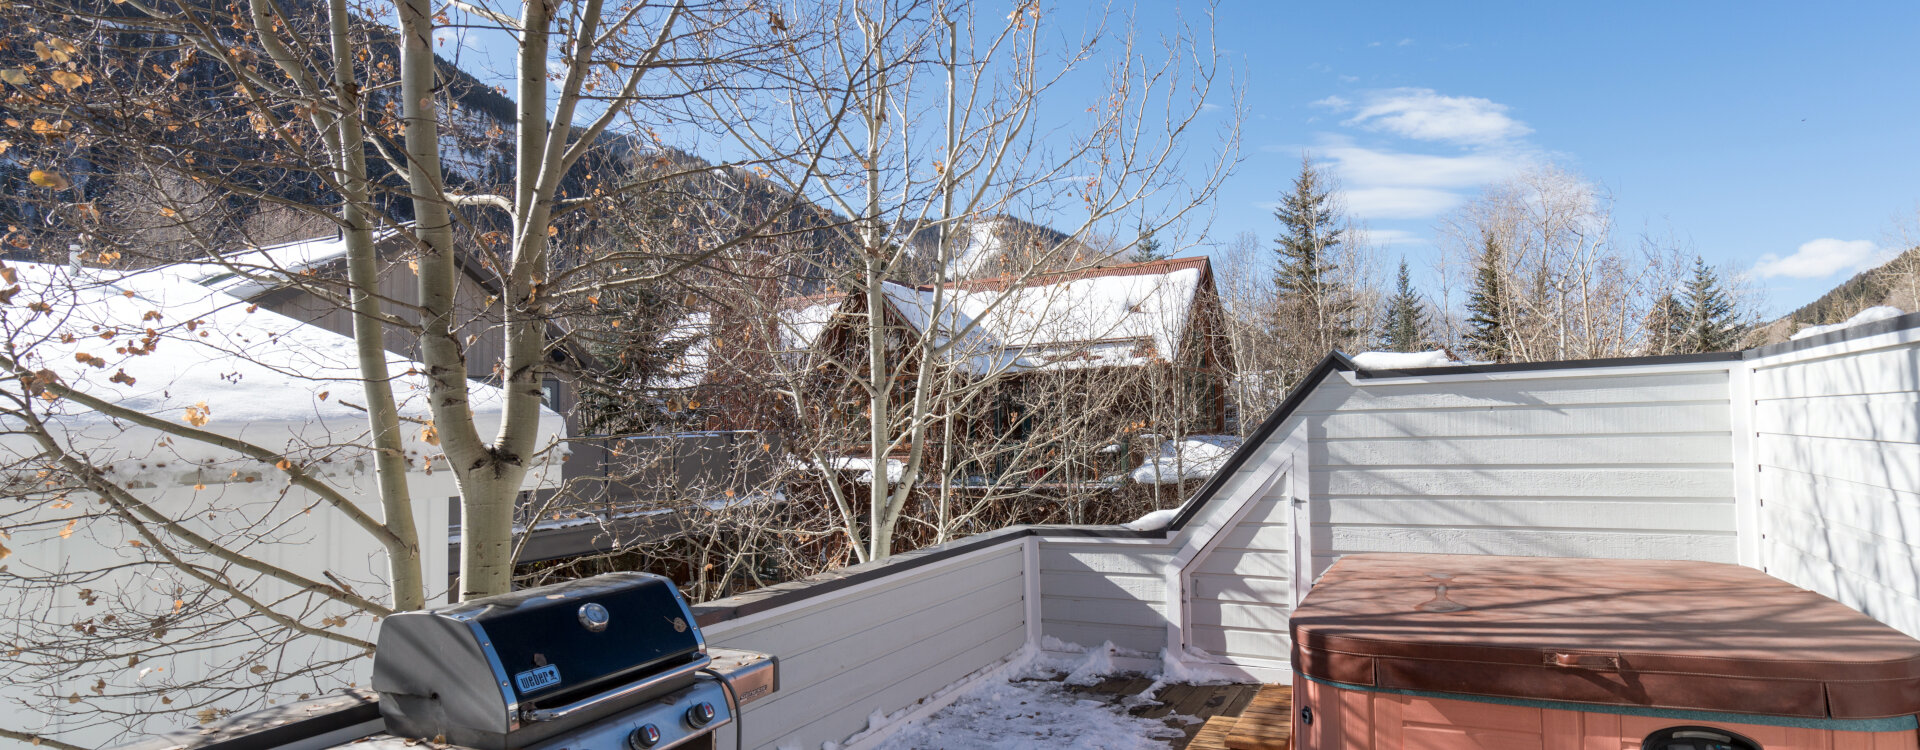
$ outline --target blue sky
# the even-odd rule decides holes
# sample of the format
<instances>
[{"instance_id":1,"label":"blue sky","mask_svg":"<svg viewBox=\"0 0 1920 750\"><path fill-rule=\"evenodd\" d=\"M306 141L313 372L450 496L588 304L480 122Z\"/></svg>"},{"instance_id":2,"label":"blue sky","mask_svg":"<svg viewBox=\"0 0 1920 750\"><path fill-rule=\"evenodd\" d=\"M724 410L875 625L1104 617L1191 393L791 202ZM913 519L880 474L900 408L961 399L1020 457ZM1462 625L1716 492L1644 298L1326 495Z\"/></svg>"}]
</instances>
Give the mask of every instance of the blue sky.
<instances>
[{"instance_id":1,"label":"blue sky","mask_svg":"<svg viewBox=\"0 0 1920 750\"><path fill-rule=\"evenodd\" d=\"M1695 2L1490 3L1276 2L1221 0L1217 44L1245 87L1244 160L1210 207L1209 237L1220 242L1247 231L1269 240L1278 230L1269 208L1297 171L1302 152L1311 153L1342 180L1353 217L1363 221L1390 260L1405 254L1422 287L1433 288L1437 220L1485 184L1547 160L1578 173L1612 195L1616 239L1630 243L1643 233L1673 238L1714 264L1749 273L1771 316L1789 311L1894 252L1896 223L1920 216L1920 55L1920 2L1842 4ZM1195 12L1198 4L1145 0L1115 10L1136 15L1145 30ZM1087 26L1090 4L1053 3L1047 15L1055 34L1076 39ZM507 83L498 42L478 44L462 62L486 80ZM1090 74L1069 77L1056 112L1077 112L1103 94ZM1190 168L1204 168L1206 142L1195 142ZM712 158L717 144L686 144Z\"/></svg>"},{"instance_id":2,"label":"blue sky","mask_svg":"<svg viewBox=\"0 0 1920 750\"><path fill-rule=\"evenodd\" d=\"M1220 193L1212 235L1224 238L1248 230L1270 239L1277 229L1268 207L1289 182L1304 149L1327 163L1348 188L1351 207L1392 255L1406 254L1420 277L1434 254L1435 220L1483 184L1537 159L1551 159L1602 186L1613 195L1616 237L1671 233L1713 263L1751 271L1773 314L1801 305L1886 253L1899 215L1914 216L1920 196L1920 59L1912 53L1920 27L1920 3L1833 4L1637 3L1272 3L1226 0L1219 9L1218 45L1246 75L1246 160ZM1175 12L1173 4L1142 3L1142 20Z\"/></svg>"}]
</instances>

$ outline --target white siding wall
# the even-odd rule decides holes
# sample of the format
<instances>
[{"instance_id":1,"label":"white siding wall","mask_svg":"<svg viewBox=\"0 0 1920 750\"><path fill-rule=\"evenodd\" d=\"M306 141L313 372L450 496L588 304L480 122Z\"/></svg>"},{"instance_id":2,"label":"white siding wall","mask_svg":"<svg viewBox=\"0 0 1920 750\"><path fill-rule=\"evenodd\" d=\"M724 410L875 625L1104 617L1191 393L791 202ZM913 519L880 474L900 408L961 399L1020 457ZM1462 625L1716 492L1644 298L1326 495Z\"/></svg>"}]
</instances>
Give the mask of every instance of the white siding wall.
<instances>
[{"instance_id":1,"label":"white siding wall","mask_svg":"<svg viewBox=\"0 0 1920 750\"><path fill-rule=\"evenodd\" d=\"M1301 407L1310 436L1311 548L1316 576L1341 555L1366 551L1685 559L1734 562L1736 551L1727 370L1677 371L1673 368L1634 373L1597 369L1507 373L1495 378L1457 376L1426 382L1329 378Z\"/></svg>"},{"instance_id":2,"label":"white siding wall","mask_svg":"<svg viewBox=\"0 0 1920 750\"><path fill-rule=\"evenodd\" d=\"M251 471L259 465L239 462L176 474L178 482L133 490L137 497L195 531L263 562L317 581L335 575L375 601L388 600L388 565L383 547L370 534L307 490L277 482L227 480L231 465ZM105 572L84 582L104 596L107 609L85 606L65 589L54 592L8 591L0 610L9 626L0 627L0 643L31 642L36 635L19 624L33 622L77 622L125 606L133 613L167 613L178 589L196 607L227 598L128 543L138 538L130 527L105 519L86 521L90 503L46 516L47 526L14 530L5 564L22 576ZM313 638L297 638L268 652L266 664L315 664L347 660L344 670L320 670L307 679L289 679L257 694L216 694L207 690L184 690L171 693L217 710L248 710L263 696L287 702L299 693L321 693L368 682L372 662L347 644ZM171 684L189 684L212 677L227 685L225 674L260 658L246 628L267 625L256 618L220 625L212 617L187 620L193 627L210 626L199 649L163 649L142 659L141 666L162 669ZM421 544L424 581L430 602L444 600L448 574L447 497L458 493L450 472L415 473L406 476ZM128 740L123 730L109 723L80 729L40 714L16 709L14 729L61 734L61 739L88 746L108 746ZM369 471L341 471L323 478L377 519L381 513L375 479ZM309 621L335 615L351 616L336 632L369 641L376 639L378 621L343 605L328 604L306 614ZM133 714L163 710L152 697L88 697L98 710ZM245 587L247 594L266 601L302 601L296 586L262 578ZM39 704L48 686L23 682L0 684L0 700L14 706ZM193 717L183 714L164 715L143 725L151 733L191 727ZM196 564L216 566L220 563L180 545L175 550ZM67 537L59 534L59 518L78 518L78 531ZM298 612L290 605L278 608L281 613ZM234 580L250 579L235 570ZM52 685L56 691L78 685Z\"/></svg>"},{"instance_id":3,"label":"white siding wall","mask_svg":"<svg viewBox=\"0 0 1920 750\"><path fill-rule=\"evenodd\" d=\"M1774 576L1837 599L1913 635L1920 636L1920 348L1910 336L1890 335L1871 340L1753 361L1752 390L1763 566Z\"/></svg>"},{"instance_id":4,"label":"white siding wall","mask_svg":"<svg viewBox=\"0 0 1920 750\"><path fill-rule=\"evenodd\" d=\"M1289 661L1291 645L1287 627L1293 604L1291 506L1288 481L1277 481L1267 488L1235 523L1220 532L1212 547L1197 555L1185 572L1189 646L1243 665L1277 664ZM1266 482L1268 475L1236 477L1239 482Z\"/></svg>"},{"instance_id":5,"label":"white siding wall","mask_svg":"<svg viewBox=\"0 0 1920 750\"><path fill-rule=\"evenodd\" d=\"M1025 642L1024 549L1019 539L907 571L867 586L821 595L784 609L702 628L709 644L778 655L779 690L770 697L747 707L744 718L746 746L766 749L781 745L810 748L841 741L866 728L871 712L894 713L1021 649ZM722 731L723 747L732 747L732 731Z\"/></svg>"},{"instance_id":6,"label":"white siding wall","mask_svg":"<svg viewBox=\"0 0 1920 750\"><path fill-rule=\"evenodd\" d=\"M1157 654L1167 643L1165 569L1174 554L1170 545L1146 545L1105 541L1065 541L1041 538L1039 552L1043 634L1070 643L1094 647L1108 640L1119 648Z\"/></svg>"}]
</instances>

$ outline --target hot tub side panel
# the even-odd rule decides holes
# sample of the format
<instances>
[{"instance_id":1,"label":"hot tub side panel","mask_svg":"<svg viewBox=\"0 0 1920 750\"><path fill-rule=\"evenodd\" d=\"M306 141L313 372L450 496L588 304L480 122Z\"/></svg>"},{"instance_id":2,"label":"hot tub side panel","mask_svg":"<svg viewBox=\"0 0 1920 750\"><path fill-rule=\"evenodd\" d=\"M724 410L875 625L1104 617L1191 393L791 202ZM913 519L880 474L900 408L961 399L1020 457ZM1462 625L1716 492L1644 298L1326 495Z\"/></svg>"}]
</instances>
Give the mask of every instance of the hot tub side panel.
<instances>
[{"instance_id":1,"label":"hot tub side panel","mask_svg":"<svg viewBox=\"0 0 1920 750\"><path fill-rule=\"evenodd\" d=\"M1756 741L1766 750L1920 750L1920 733L1913 730L1873 732L1718 722L1567 710L1377 692L1339 687L1295 676L1292 727L1294 750L1640 750L1644 738L1660 729L1682 725L1699 725L1732 731ZM1305 722L1306 711L1311 711L1312 722Z\"/></svg>"}]
</instances>

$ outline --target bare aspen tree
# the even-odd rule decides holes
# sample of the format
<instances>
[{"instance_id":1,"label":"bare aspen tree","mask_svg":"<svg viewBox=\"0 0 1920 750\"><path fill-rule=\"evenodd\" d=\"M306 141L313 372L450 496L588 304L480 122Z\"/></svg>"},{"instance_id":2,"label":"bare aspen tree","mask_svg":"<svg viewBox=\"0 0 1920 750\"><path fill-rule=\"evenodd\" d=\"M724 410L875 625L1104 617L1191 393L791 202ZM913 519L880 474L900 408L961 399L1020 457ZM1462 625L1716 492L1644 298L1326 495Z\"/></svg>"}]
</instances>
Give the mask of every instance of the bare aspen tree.
<instances>
[{"instance_id":1,"label":"bare aspen tree","mask_svg":"<svg viewBox=\"0 0 1920 750\"><path fill-rule=\"evenodd\" d=\"M336 638L345 618L422 607L445 583L426 574L446 551L425 546L415 520L456 492L420 494L415 479L431 466L455 480L461 505L460 596L497 594L511 587L517 502L533 471L558 459L541 386L573 310L592 309L598 296L660 282L745 243L772 221L717 225L692 243L638 247L595 244L597 211L649 186L738 165L634 170L588 169L665 152L658 129L685 121L690 90L716 96L773 51L805 50L807 41L770 28L750 4L728 2L459 4L326 2L291 4L260 0L230 5L130 0L123 3L8 3L5 18L34 37L9 51L4 70L8 159L32 166L32 193L7 208L18 221L5 239L16 248L91 271L294 287L350 314L350 347L325 350L315 367L348 366L339 388L320 389L312 409L348 404L365 428L351 443L368 469L350 479L312 465L331 456L311 446L258 445L190 423L118 403L133 382L50 380L34 367L31 335L3 363L14 389L8 429L31 440L11 459L15 472L54 472L65 498L20 492L20 499L115 509L71 519L93 539L137 534L144 559L187 587L180 611L254 631L263 653L289 656L169 685L125 685L104 674L98 691L56 699L55 684L122 658L150 659L239 643L227 635L203 644L176 637L131 655L114 644L158 628L148 611L137 629L131 608L57 643L93 658L52 664L14 644L18 682L49 681L39 709L73 727L138 725L150 716L247 707L337 685L365 670L365 649L305 666L293 655L319 641L365 647L367 617ZM318 545L376 544L380 570L338 579L288 578L253 566L313 537L287 533L272 517L214 510L225 537L194 528L200 508L159 508L99 477L101 463L62 437L61 415L32 409L48 398L165 434L166 445L204 444L256 465L234 475L233 497L249 497L246 475L325 499L305 510L341 520ZM485 92L434 55L442 30L478 26L514 40L518 87L503 116L487 123L469 111ZM340 272L296 268L275 252L236 253L320 228L338 234ZM126 358L174 336L193 342L208 334L156 301L145 333L109 327ZM42 575L40 591L66 599L87 588L83 572ZM46 309L14 310L20 327L73 314L50 300ZM232 412L217 393L207 396L215 421ZM138 389L166 392L168 383L142 378ZM210 591L225 603L190 608ZM276 490L266 491L262 507L280 508ZM489 291L473 293L462 279L480 279ZM309 601L351 605L338 613ZM243 362L256 348L236 345Z\"/></svg>"},{"instance_id":2,"label":"bare aspen tree","mask_svg":"<svg viewBox=\"0 0 1920 750\"><path fill-rule=\"evenodd\" d=\"M1164 206L1162 228L1210 196L1231 160L1223 156L1211 170L1174 169L1182 145L1207 134L1220 138L1225 154L1237 143L1236 119L1210 133L1202 132L1201 106L1216 86L1217 61L1209 45L1184 25L1155 41L1128 30L1107 39L1104 29L1057 52L1049 51L1042 4L1024 1L1005 15L967 4L909 0L904 2L842 3L784 17L829 41L815 53L791 55L782 74L792 87L772 97L704 97L716 121L729 123L734 144L773 163L770 171L794 190L848 218L846 244L856 250L846 264L828 270L838 285L860 295L844 313L865 317L854 346L859 362L810 360L808 367L859 392L865 429L860 453L875 478L862 488L843 487L835 478L850 456L846 445L823 444L802 456L819 470L856 560L875 560L891 555L909 497L920 479L942 402L943 368L954 365L975 324L957 321L947 282L966 278L993 252L992 264L1011 290L1038 274L1093 265L1081 241L1151 199ZM1088 104L1087 120L1065 131L1040 110L1066 74L1098 64L1108 71L1104 97ZM998 217L1018 213L1076 216L1061 242L1001 248L990 231ZM907 337L890 314L889 283L926 284L925 309L915 312L949 331L941 336ZM828 413L844 401L842 392L821 400L798 384L788 394L795 414ZM829 147L815 161L777 160L772 154L794 141L821 141ZM931 257L914 251L909 235L926 231L937 237ZM1112 42L1115 51L1096 59L1094 41ZM984 390L977 373L964 388ZM902 455L897 472L886 468L894 455ZM912 362L911 379L895 378ZM841 128L827 139L828 124Z\"/></svg>"},{"instance_id":3,"label":"bare aspen tree","mask_svg":"<svg viewBox=\"0 0 1920 750\"><path fill-rule=\"evenodd\" d=\"M1673 294L1694 263L1677 242L1644 235L1631 251L1614 238L1608 196L1575 174L1550 166L1530 170L1508 181L1488 186L1479 196L1442 220L1440 228L1446 247L1444 271L1451 277L1447 284L1469 289L1478 308L1469 324L1489 328L1497 321L1499 340L1495 347L1503 360L1527 362L1633 355L1660 351L1658 336L1649 337L1649 321L1660 313L1663 297ZM1488 288L1499 292L1486 300Z\"/></svg>"}]
</instances>

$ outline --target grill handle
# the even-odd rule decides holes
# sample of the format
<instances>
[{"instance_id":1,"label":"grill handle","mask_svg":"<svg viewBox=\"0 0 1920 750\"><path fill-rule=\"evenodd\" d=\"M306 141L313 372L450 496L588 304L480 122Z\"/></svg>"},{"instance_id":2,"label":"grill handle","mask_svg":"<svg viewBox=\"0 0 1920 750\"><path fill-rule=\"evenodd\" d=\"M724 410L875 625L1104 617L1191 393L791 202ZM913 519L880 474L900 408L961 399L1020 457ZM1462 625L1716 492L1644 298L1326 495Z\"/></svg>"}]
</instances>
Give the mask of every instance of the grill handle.
<instances>
[{"instance_id":1,"label":"grill handle","mask_svg":"<svg viewBox=\"0 0 1920 750\"><path fill-rule=\"evenodd\" d=\"M569 716L619 701L634 695L644 693L665 683L672 682L691 675L710 664L712 657L702 652L691 662L671 670L554 708L523 709L523 717L526 722L539 722L559 720Z\"/></svg>"}]
</instances>

